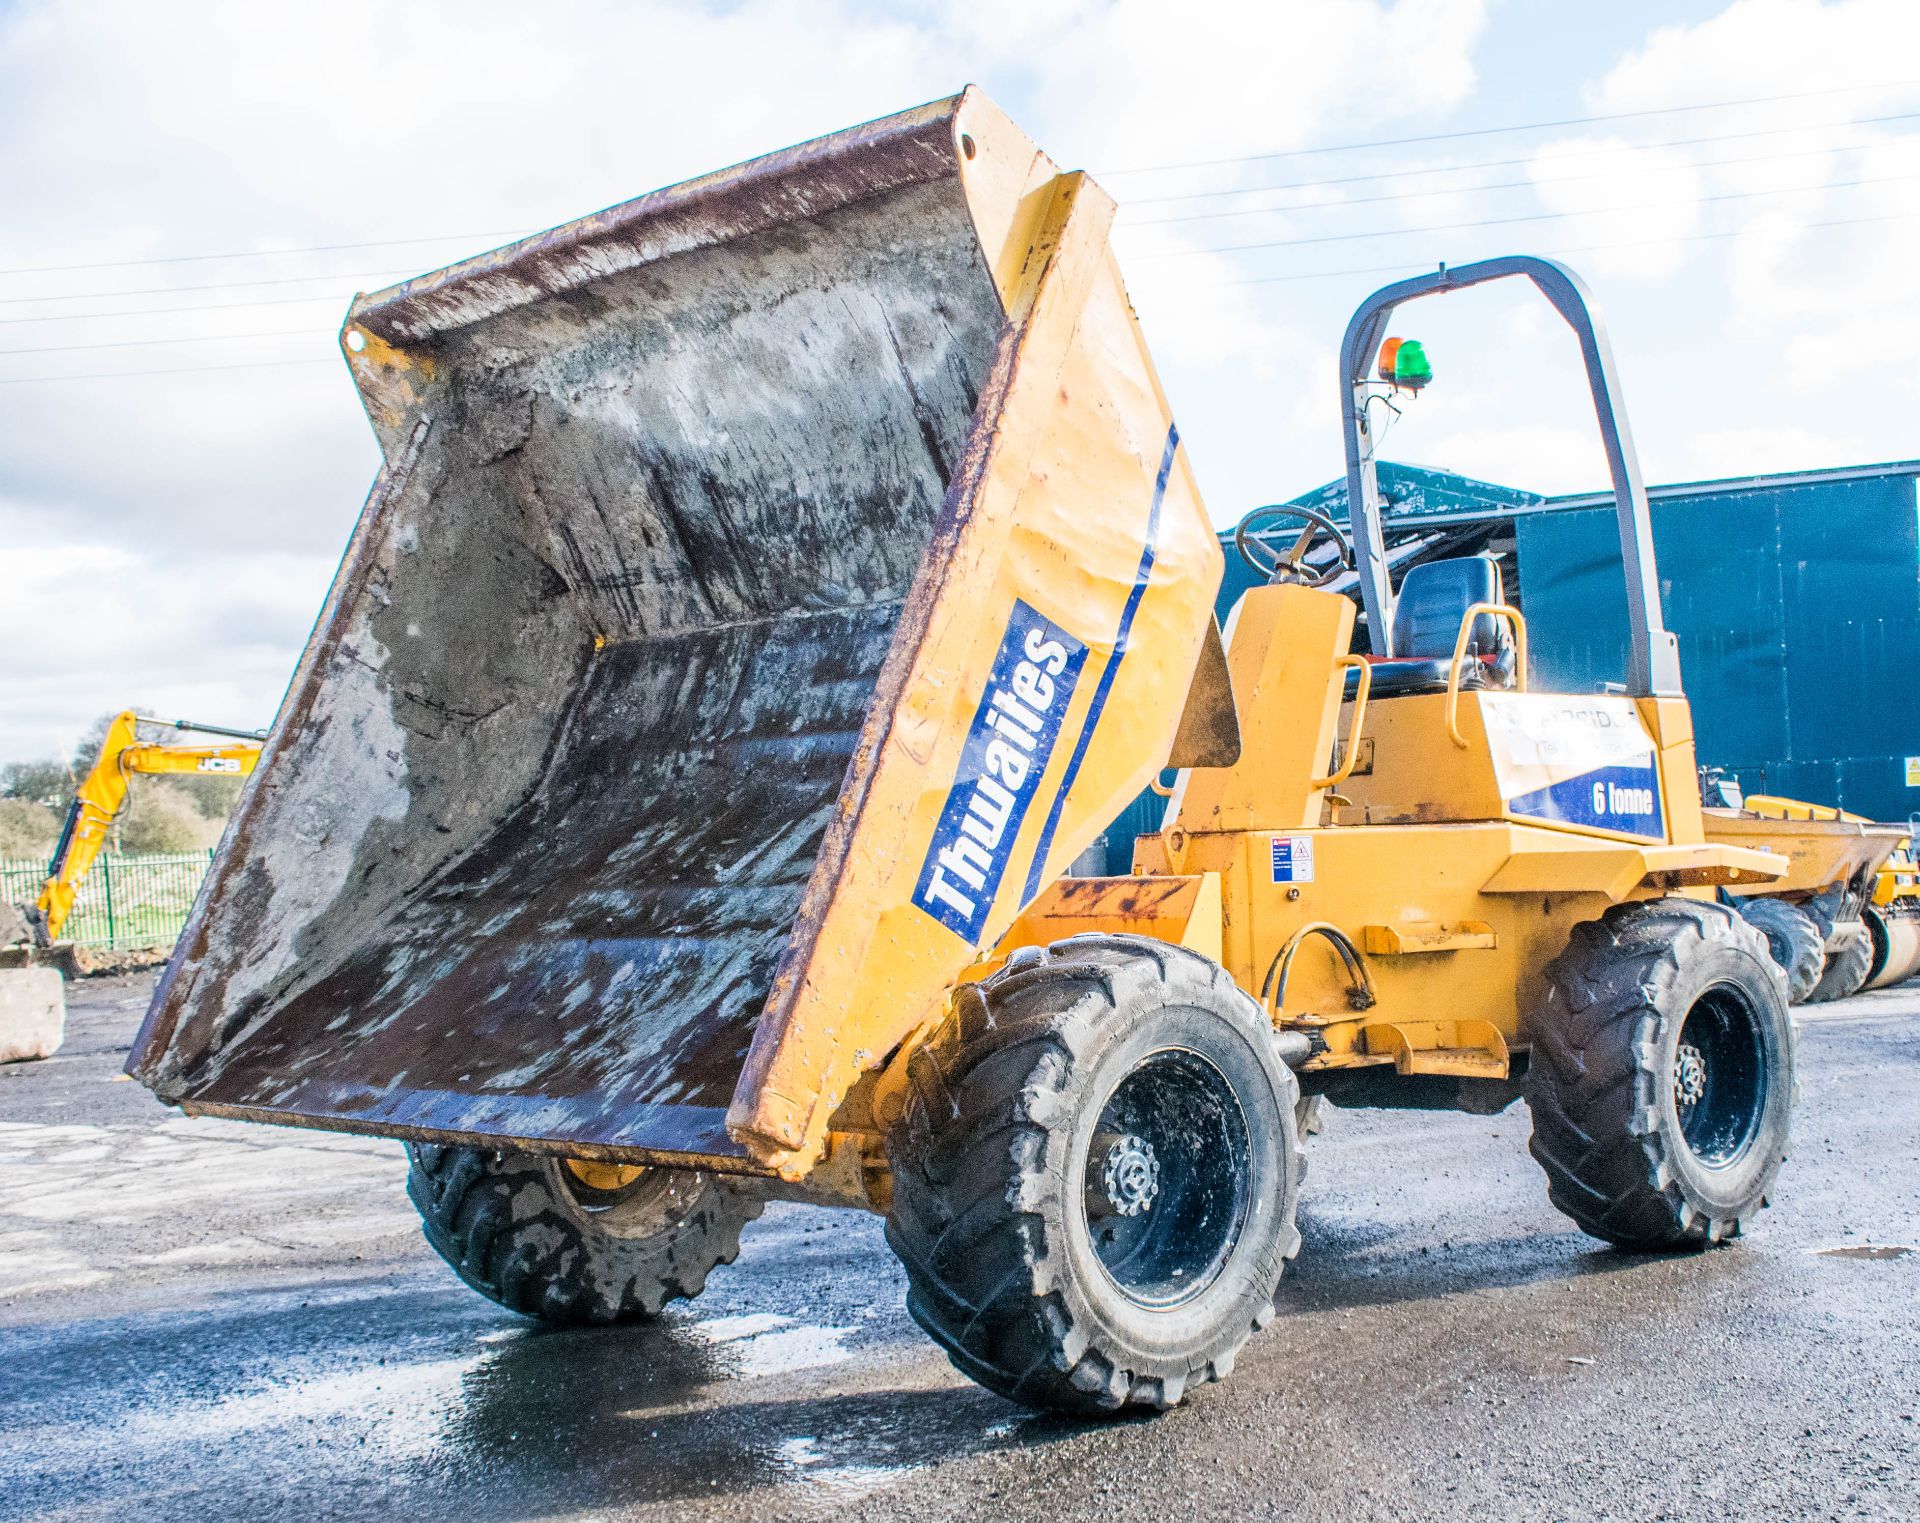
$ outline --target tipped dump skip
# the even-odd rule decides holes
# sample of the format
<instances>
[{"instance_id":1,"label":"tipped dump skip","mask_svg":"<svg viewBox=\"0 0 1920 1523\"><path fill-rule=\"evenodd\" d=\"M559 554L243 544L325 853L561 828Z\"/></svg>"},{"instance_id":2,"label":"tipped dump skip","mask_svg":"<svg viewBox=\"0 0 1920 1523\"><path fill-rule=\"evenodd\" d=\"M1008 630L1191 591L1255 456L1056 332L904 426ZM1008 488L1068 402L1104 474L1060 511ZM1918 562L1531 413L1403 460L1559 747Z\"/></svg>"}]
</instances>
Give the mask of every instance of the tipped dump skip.
<instances>
[{"instance_id":1,"label":"tipped dump skip","mask_svg":"<svg viewBox=\"0 0 1920 1523\"><path fill-rule=\"evenodd\" d=\"M813 1089L782 1079L771 1134L794 1147L877 1052L799 1011L870 1006L849 942L910 909L913 978L885 1019L915 1021L992 928L984 909L965 937L908 904L893 879L920 864L932 815L957 775L974 646L996 642L1012 601L994 569L1018 555L1020 486L991 480L1006 438L1041 450L1050 408L1088 435L1065 366L1091 289L1120 339L1133 330L1104 251L1105 221L1082 217L1081 254L1039 404L1013 404L1054 255L1042 224L1068 206L1051 166L984 102L965 96L653 196L357 304L346 343L388 457L259 769L136 1048L134 1070L164 1097L218 1112L447 1140L508 1140L605 1156L740 1159L753 1125L727 1132L728 1104L757 1101L778 1056L768 1050L743 1082L750 1046L806 1036ZM1133 411L1091 479L1119 470L1119 496L1055 504L1086 544L1057 544L1054 567L1085 605L1077 641L1106 663L1150 580L1141 525L1158 522L1172 455L1162 403L1136 342L1117 348ZM1058 808L992 917L999 925L1094 816ZM1148 661L1169 734L1199 643L1198 626ZM1174 628L1210 597L1205 556L1182 530L1164 573L1181 590ZM1119 799L1166 752L1158 740L1098 787ZM1011 269L1029 283L1010 319ZM1182 525L1198 509L1180 478Z\"/></svg>"}]
</instances>

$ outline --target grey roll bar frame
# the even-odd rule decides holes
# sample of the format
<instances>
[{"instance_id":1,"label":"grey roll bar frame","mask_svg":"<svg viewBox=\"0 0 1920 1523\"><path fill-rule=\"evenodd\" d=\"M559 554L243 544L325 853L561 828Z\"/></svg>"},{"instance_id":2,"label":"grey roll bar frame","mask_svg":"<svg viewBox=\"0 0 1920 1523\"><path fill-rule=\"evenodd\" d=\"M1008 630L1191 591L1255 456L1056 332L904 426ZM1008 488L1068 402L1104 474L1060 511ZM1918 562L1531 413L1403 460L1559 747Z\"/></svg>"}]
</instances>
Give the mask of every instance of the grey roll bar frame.
<instances>
[{"instance_id":1,"label":"grey roll bar frame","mask_svg":"<svg viewBox=\"0 0 1920 1523\"><path fill-rule=\"evenodd\" d=\"M1628 606L1630 646L1626 688L1632 696L1679 695L1682 691L1677 642L1664 626L1647 496L1624 409L1619 377L1604 325L1583 281L1567 266L1538 256L1514 255L1487 260L1398 282L1379 289L1361 304L1348 324L1341 348L1341 386L1349 513L1360 587L1374 653L1391 657L1394 598L1386 562L1374 448L1366 410L1372 363L1394 310L1407 301L1515 277L1530 279L1577 335L1612 480Z\"/></svg>"}]
</instances>

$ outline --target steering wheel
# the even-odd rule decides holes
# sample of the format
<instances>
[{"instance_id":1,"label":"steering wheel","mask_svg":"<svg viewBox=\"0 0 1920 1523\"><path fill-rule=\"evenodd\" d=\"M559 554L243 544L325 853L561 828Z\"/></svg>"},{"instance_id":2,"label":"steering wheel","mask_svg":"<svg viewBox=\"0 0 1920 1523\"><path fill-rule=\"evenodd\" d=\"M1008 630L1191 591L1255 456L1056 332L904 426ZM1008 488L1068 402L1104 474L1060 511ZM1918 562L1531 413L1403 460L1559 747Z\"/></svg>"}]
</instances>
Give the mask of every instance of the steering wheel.
<instances>
[{"instance_id":1,"label":"steering wheel","mask_svg":"<svg viewBox=\"0 0 1920 1523\"><path fill-rule=\"evenodd\" d=\"M1314 509L1288 504L1272 504L1253 509L1243 517L1235 529L1235 546L1244 561L1256 572L1267 578L1268 584L1289 583L1313 587L1325 586L1347 571L1355 568L1354 550L1345 532L1330 517ZM1263 540L1268 529L1252 527L1269 518L1292 518L1304 521L1304 527L1287 552L1279 552ZM1331 565L1319 573L1306 562L1307 551L1322 537L1330 539L1339 553Z\"/></svg>"}]
</instances>

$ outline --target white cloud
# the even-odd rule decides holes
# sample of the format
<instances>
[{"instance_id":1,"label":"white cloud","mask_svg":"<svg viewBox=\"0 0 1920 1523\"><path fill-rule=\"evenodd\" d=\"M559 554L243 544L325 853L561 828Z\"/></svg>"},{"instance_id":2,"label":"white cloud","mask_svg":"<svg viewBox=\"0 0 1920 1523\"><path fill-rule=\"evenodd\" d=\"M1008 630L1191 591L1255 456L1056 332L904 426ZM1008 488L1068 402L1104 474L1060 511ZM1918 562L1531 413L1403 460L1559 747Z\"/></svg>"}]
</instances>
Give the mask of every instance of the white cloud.
<instances>
[{"instance_id":1,"label":"white cloud","mask_svg":"<svg viewBox=\"0 0 1920 1523\"><path fill-rule=\"evenodd\" d=\"M1831 432L1791 426L1735 427L1703 430L1691 440L1691 462L1686 473L1692 478L1707 479L1795 469L1812 462L1862 461L1876 458L1869 435L1859 430Z\"/></svg>"},{"instance_id":2,"label":"white cloud","mask_svg":"<svg viewBox=\"0 0 1920 1523\"><path fill-rule=\"evenodd\" d=\"M1920 395L1920 377L1880 358L1920 330L1920 293L1912 285L1907 247L1920 226L1920 140L1875 117L1913 109L1913 90L1897 85L1920 43L1920 8L1905 0L1736 0L1707 21L1659 28L1594 82L1586 102L1596 112L1643 111L1696 102L1755 101L1736 108L1652 117L1611 139L1596 135L1555 145L1535 158L1535 174L1546 177L1555 155L1585 154L1612 141L1618 166L1603 194L1596 180L1540 193L1564 207L1587 195L1621 204L1697 197L1696 204L1617 216L1616 237L1650 242L1649 248L1580 254L1574 261L1593 274L1636 277L1650 285L1648 306L1626 305L1639 344L1615 342L1641 408L1636 423L1652 480L1842 464L1914 453L1908 414ZM1857 401L1861 381L1901 405L1880 414L1894 429L1860 429ZM1717 140L1634 152L1624 144L1659 137ZM1663 343L1676 351L1664 365L1657 356Z\"/></svg>"},{"instance_id":3,"label":"white cloud","mask_svg":"<svg viewBox=\"0 0 1920 1523\"><path fill-rule=\"evenodd\" d=\"M1569 218L1554 234L1578 246L1593 242L1603 246L1581 256L1581 266L1597 274L1659 278L1674 273L1689 252L1688 238L1699 227L1703 178L1691 155L1683 151L1636 149L1627 138L1612 136L1562 139L1542 146L1529 161L1528 172L1542 206Z\"/></svg>"},{"instance_id":4,"label":"white cloud","mask_svg":"<svg viewBox=\"0 0 1920 1523\"><path fill-rule=\"evenodd\" d=\"M330 557L204 552L183 563L159 565L118 545L88 541L34 542L24 514L0 513L0 530L12 543L0 566L0 648L9 655L4 718L0 718L0 759L65 753L78 729L97 715L131 704L148 705L162 715L249 727L266 724L290 670L289 654L304 638L333 569Z\"/></svg>"},{"instance_id":5,"label":"white cloud","mask_svg":"<svg viewBox=\"0 0 1920 1523\"><path fill-rule=\"evenodd\" d=\"M1612 67L1594 94L1594 103L1604 112L1815 91L1837 86L1855 92L1864 86L1904 80L1910 72L1907 62L1920 47L1920 9L1906 0L1737 0L1716 16L1700 23L1657 28L1642 47ZM1784 106L1771 101L1751 108L1754 126L1779 125ZM1831 100L1810 119L1838 115Z\"/></svg>"},{"instance_id":6,"label":"white cloud","mask_svg":"<svg viewBox=\"0 0 1920 1523\"><path fill-rule=\"evenodd\" d=\"M1485 0L1322 0L1316 4L1226 3L1169 6L1162 0L1044 6L1028 25L1001 34L996 17L1030 8L1016 5L954 24L962 48L985 49L995 75L1028 73L1043 80L1022 120L1055 154L1083 160L1097 172L1301 145L1327 132L1351 130L1358 79L1397 80L1390 114L1412 118L1455 106L1475 85L1471 48L1488 11ZM1371 99L1365 121L1381 121L1380 102Z\"/></svg>"},{"instance_id":7,"label":"white cloud","mask_svg":"<svg viewBox=\"0 0 1920 1523\"><path fill-rule=\"evenodd\" d=\"M1516 59L1494 47L1505 13L1478 0L1215 0L988 0L962 9L865 0L477 0L291 8L225 0L162 8L137 0L0 1L0 269L450 234L448 242L273 258L0 276L0 351L129 346L0 356L0 758L63 749L96 713L136 699L206 720L255 723L271 713L375 468L376 450L331 338L352 291L442 264L515 229L546 226L667 182L979 82L1064 163L1090 165L1124 207L1116 246L1215 517L1312 488L1341 470L1333 352L1350 306L1387 276L1374 267L1631 241L1635 248L1569 254L1606 307L1650 481L1920 455L1920 372L1899 364L1920 326L1906 249L1920 225L1920 133L1866 118L1916 108L1915 91L1874 90L1920 49L1920 7L1909 0L1734 0L1705 21L1656 28L1625 51L1583 7L1560 7L1553 55ZM1419 304L1396 326L1426 340L1438 380L1394 429L1386 453L1543 491L1594 489L1605 477L1583 379L1566 329L1531 291L1511 290ZM1846 93L1595 125L1591 131L1406 145L1368 154L1237 160L1338 142L1829 89ZM9 377L285 361L290 367L18 386ZM1365 173L1392 177L1220 202L1153 198ZM85 294L318 276L317 282L111 298ZM1426 235L1410 229L1539 213L1579 215ZM1209 249L1351 233L1379 236L1221 254ZM1231 207L1242 216L1148 226L1150 219ZM178 304L222 310L46 320ZM1226 160L1208 167L1134 174L1142 166Z\"/></svg>"},{"instance_id":8,"label":"white cloud","mask_svg":"<svg viewBox=\"0 0 1920 1523\"><path fill-rule=\"evenodd\" d=\"M351 294L685 177L980 82L1060 159L1106 170L1294 146L1351 129L1354 79L1384 69L1404 82L1371 121L1447 111L1469 93L1487 0L1222 0L1172 9L1158 0L993 0L960 9L863 0L553 0L437 0L400 7L364 0L298 8L212 0L181 8L130 0L21 0L0 13L0 270L455 234L447 242L259 259L0 276L0 349L42 351L0 355L0 620L10 670L0 689L0 754L62 750L96 713L132 699L175 706L203 720L254 723L277 699L376 464L376 450L331 339ZM1144 297L1168 384L1224 517L1272 482L1271 419L1301 410L1326 343L1256 299L1209 287L1236 267L1168 260L1171 291ZM10 378L285 361L314 363L111 381L7 385ZM1117 195L1245 181L1244 169L1111 178ZM223 310L54 319L179 305ZM229 285L319 275L305 284Z\"/></svg>"},{"instance_id":9,"label":"white cloud","mask_svg":"<svg viewBox=\"0 0 1920 1523\"><path fill-rule=\"evenodd\" d=\"M1478 479L1550 495L1583 490L1605 479L1604 464L1592 425L1558 424L1465 428L1440 434L1430 456L1438 466Z\"/></svg>"}]
</instances>

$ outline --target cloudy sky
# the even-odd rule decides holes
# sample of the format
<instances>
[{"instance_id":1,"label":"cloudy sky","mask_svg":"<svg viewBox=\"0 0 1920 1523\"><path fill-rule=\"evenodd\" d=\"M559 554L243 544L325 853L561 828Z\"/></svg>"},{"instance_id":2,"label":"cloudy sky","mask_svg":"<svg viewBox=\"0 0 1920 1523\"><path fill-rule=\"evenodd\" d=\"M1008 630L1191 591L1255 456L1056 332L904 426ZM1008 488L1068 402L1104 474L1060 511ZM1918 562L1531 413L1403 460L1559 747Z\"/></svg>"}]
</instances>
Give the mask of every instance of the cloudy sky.
<instances>
[{"instance_id":1,"label":"cloudy sky","mask_svg":"<svg viewBox=\"0 0 1920 1523\"><path fill-rule=\"evenodd\" d=\"M131 701L214 723L268 722L376 466L376 449L332 340L350 296L693 174L979 82L1062 162L1092 169L1122 202L1121 259L1218 521L1322 483L1340 469L1333 350L1354 302L1396 274L1513 250L1562 254L1591 279L1607 311L1650 481L1920 456L1913 237L1920 232L1920 5L1910 0L1216 0L977 0L966 7L857 0L487 0L307 3L0 0L0 761L64 751L95 714ZM1386 453L1543 491L1597 487L1605 477L1569 339L1524 296L1474 292L1418 316L1441 379L1396 428Z\"/></svg>"}]
</instances>

